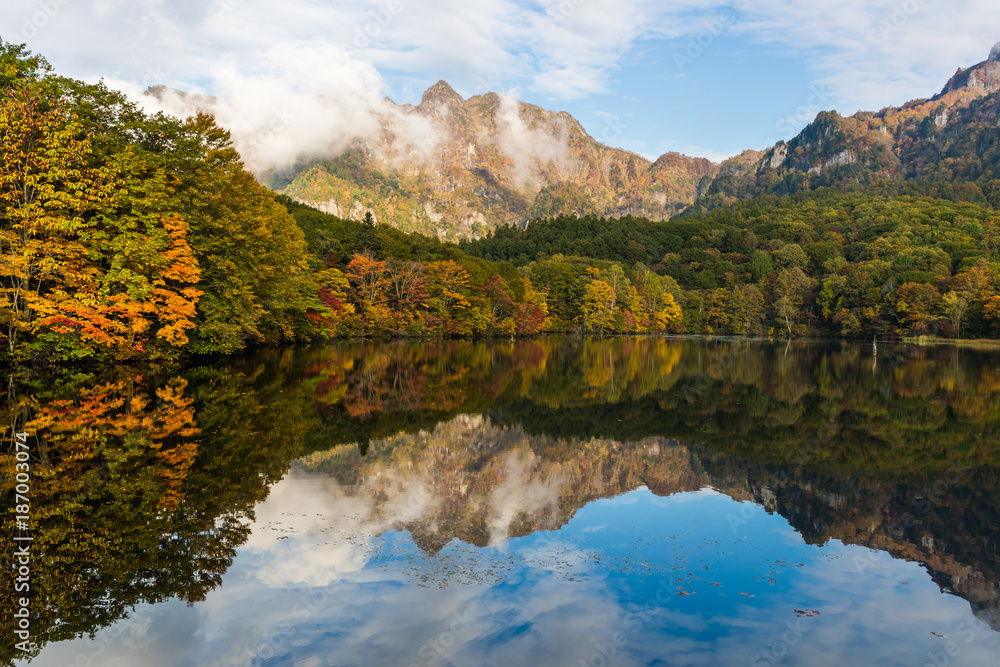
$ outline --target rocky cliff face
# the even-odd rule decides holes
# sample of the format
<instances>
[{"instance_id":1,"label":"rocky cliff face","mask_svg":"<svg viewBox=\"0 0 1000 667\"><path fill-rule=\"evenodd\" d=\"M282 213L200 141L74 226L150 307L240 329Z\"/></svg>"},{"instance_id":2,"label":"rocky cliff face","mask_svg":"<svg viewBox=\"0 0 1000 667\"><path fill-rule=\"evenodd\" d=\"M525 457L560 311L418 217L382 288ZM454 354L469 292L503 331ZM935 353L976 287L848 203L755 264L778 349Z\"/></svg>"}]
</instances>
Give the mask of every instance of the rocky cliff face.
<instances>
[{"instance_id":1,"label":"rocky cliff face","mask_svg":"<svg viewBox=\"0 0 1000 667\"><path fill-rule=\"evenodd\" d=\"M665 220L697 203L696 209L712 208L763 194L785 195L830 186L862 187L876 182L916 180L949 184L970 182L982 185L996 178L1000 194L1000 142L996 138L1000 107L1000 49L995 47L986 61L957 72L934 97L848 117L824 111L796 137L761 152L749 150L720 164L669 152L653 162L628 151L609 147L593 137L568 113L554 112L493 92L464 98L442 80L427 89L418 105L399 105L385 99L376 113L375 131L366 130L365 137L313 149L311 153L328 157L304 160L284 171L258 174L273 188L320 209L345 218L362 219L369 210L378 222L449 239L481 236L500 224L522 224L534 218L563 215L633 216ZM211 111L216 100L159 87L146 92L172 107Z\"/></svg>"},{"instance_id":2,"label":"rocky cliff face","mask_svg":"<svg viewBox=\"0 0 1000 667\"><path fill-rule=\"evenodd\" d=\"M301 163L287 173L270 175L272 187L327 212L343 217L360 218L369 209L377 220L403 229L454 238L482 235L498 224L519 224L536 217L569 214L593 214L614 217L632 215L658 219L669 218L693 202L704 179L715 176L718 166L708 160L669 153L652 163L639 155L604 145L586 133L578 121L565 112L552 112L493 92L464 99L442 80L426 90L419 105L396 106L399 112L424 119L429 130L424 153L399 140L389 117L383 118L383 130L379 138L356 141L349 151L334 158Z\"/></svg>"}]
</instances>

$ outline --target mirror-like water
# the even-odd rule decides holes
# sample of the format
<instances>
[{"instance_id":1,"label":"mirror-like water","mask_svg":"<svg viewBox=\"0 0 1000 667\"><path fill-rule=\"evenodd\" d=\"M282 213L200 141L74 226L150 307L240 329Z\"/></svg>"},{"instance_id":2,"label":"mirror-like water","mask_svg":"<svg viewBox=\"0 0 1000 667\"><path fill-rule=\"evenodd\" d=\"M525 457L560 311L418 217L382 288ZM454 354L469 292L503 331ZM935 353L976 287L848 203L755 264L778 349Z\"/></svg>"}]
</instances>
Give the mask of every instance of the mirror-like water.
<instances>
[{"instance_id":1,"label":"mirror-like water","mask_svg":"<svg viewBox=\"0 0 1000 667\"><path fill-rule=\"evenodd\" d=\"M30 665L570 665L1000 665L1000 355L944 348L880 348L877 364L866 347L652 339L589 341L551 339L511 343L381 344L262 354L232 364L122 372L113 377L15 377L8 396L8 422L31 434L31 521L25 532L5 513L4 534L31 536L31 656L7 648L6 657ZM6 581L5 620L15 612L13 581ZM15 450L8 443L3 469L15 470Z\"/></svg>"}]
</instances>

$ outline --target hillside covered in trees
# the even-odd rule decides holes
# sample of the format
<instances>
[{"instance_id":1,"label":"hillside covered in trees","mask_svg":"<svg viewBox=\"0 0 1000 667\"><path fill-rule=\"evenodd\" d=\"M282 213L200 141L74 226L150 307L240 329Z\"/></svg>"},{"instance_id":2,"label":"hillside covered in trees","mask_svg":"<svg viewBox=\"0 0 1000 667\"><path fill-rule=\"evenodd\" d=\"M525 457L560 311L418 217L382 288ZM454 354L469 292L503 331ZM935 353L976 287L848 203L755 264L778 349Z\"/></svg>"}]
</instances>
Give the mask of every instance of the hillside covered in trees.
<instances>
[{"instance_id":1,"label":"hillside covered in trees","mask_svg":"<svg viewBox=\"0 0 1000 667\"><path fill-rule=\"evenodd\" d=\"M483 240L461 244L468 253L496 261L510 261L530 270L569 263L563 253L620 262L639 271L652 270L665 279L682 310L684 331L691 333L792 336L837 335L852 337L926 335L995 337L1000 319L1000 280L996 266L1000 217L992 208L940 199L898 194L898 186L891 184L848 194L832 188L785 198L767 196L663 223L636 219L556 218L529 224L526 229L500 228Z\"/></svg>"},{"instance_id":2,"label":"hillside covered in trees","mask_svg":"<svg viewBox=\"0 0 1000 667\"><path fill-rule=\"evenodd\" d=\"M0 51L0 295L0 343L7 361L45 363L84 359L133 360L234 352L251 346L273 346L351 337L446 337L527 336L548 332L611 334L682 333L786 337L939 335L949 337L995 337L1000 323L1000 282L996 265L998 216L986 189L931 182L883 182L849 193L831 187L783 198L768 195L657 223L643 218L555 217L520 227L502 226L483 239L455 244L377 223L370 211L362 220L347 220L315 209L265 188L246 170L227 133L204 113L184 120L145 113L118 92L58 76L40 56L5 43Z\"/></svg>"}]
</instances>

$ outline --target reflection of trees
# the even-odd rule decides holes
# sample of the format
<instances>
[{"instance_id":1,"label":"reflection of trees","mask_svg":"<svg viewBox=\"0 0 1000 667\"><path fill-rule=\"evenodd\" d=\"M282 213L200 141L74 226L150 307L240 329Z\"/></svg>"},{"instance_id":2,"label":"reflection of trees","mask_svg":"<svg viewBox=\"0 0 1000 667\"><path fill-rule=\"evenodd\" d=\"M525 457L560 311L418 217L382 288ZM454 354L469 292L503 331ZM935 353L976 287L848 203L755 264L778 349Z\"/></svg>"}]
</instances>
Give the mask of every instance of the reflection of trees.
<instances>
[{"instance_id":1,"label":"reflection of trees","mask_svg":"<svg viewBox=\"0 0 1000 667\"><path fill-rule=\"evenodd\" d=\"M704 441L718 436L726 447L726 436L739 432L741 455L766 458L795 454L801 443L822 433L837 447L815 454L812 462L903 470L916 465L940 468L947 455L975 465L996 454L989 444L994 442L1000 417L1000 375L992 358L966 351L911 348L883 351L878 368L872 371L869 350L854 346L797 346L786 348L764 344L666 340L661 338L578 340L554 338L508 344L460 341L430 345L406 343L337 348L314 353L302 367L317 384L316 398L324 420L323 438L312 446L377 439L402 431L426 429L457 414L489 411L500 422L521 424L531 432L561 436L633 438L665 436Z\"/></svg>"},{"instance_id":2,"label":"reflection of trees","mask_svg":"<svg viewBox=\"0 0 1000 667\"><path fill-rule=\"evenodd\" d=\"M130 378L77 388L77 398L24 399L18 407L32 418L18 426L31 433L34 452L30 490L34 564L31 580L34 637L39 643L71 637L121 618L130 606L141 600L158 600L176 594L188 600L201 599L228 564L225 532L175 521L185 494L185 482L198 451L192 399L185 396L186 380L176 377L150 384ZM4 454L4 470L13 470L13 452ZM15 527L5 512L5 535L12 535ZM183 557L191 552L204 555L196 561ZM170 577L157 576L169 570Z\"/></svg>"},{"instance_id":3,"label":"reflection of trees","mask_svg":"<svg viewBox=\"0 0 1000 667\"><path fill-rule=\"evenodd\" d=\"M685 463L688 476L705 460L712 484L737 498L751 495L788 518L811 542L835 538L880 549L924 563L942 586L969 599L982 617L994 623L1000 597L1000 563L993 526L999 525L996 468L1000 463L1000 365L993 356L968 351L912 348L883 349L876 369L866 348L845 345L776 347L766 344L622 339L572 342L565 339L534 341L531 365L517 365L517 352L486 351L490 365L463 364L468 376L448 376L448 382L464 382L470 397L489 386L489 401L457 404L458 411L475 411L488 404L491 424L524 434L521 449L532 454L539 485L546 480L541 471L568 470L571 482L560 487L560 518L591 498L627 490L641 482L662 493L681 487L658 482L657 464L643 468L638 443L648 437L671 437L696 444L697 456ZM341 480L363 480L369 470L402 462L465 492L444 504L450 510L432 524L448 534L429 536L422 522L405 524L429 549L455 535L475 543L487 542L485 513L491 488L503 479L500 453L491 449L491 438L470 437L476 448L435 440L434 419L424 422L425 434L390 436L391 428L374 437L366 461L353 452L339 451ZM917 512L912 505L952 470L972 473L948 485L929 509ZM510 535L549 527L550 514L523 511L511 526ZM422 385L421 404L429 407L432 382ZM448 352L468 356L467 344L459 344ZM434 452L444 452L436 463L423 459Z\"/></svg>"},{"instance_id":4,"label":"reflection of trees","mask_svg":"<svg viewBox=\"0 0 1000 667\"><path fill-rule=\"evenodd\" d=\"M268 486L283 474L292 458L298 455L309 423L300 408L311 405L292 392L282 394L287 378L262 362L242 369L192 369L176 376L153 369L96 381L86 377L31 377L12 383L5 411L16 427L31 432L31 548L34 558L31 577L32 640L38 646L92 632L123 618L134 605L177 597L190 602L200 601L216 586L248 534L253 505L266 496ZM10 623L14 595L12 578L3 578L4 623ZM14 470L8 428L0 464L5 472ZM11 513L3 513L3 533L9 542L16 530ZM13 479L4 475L4 499L12 499ZM0 660L11 660L13 648L6 643Z\"/></svg>"}]
</instances>

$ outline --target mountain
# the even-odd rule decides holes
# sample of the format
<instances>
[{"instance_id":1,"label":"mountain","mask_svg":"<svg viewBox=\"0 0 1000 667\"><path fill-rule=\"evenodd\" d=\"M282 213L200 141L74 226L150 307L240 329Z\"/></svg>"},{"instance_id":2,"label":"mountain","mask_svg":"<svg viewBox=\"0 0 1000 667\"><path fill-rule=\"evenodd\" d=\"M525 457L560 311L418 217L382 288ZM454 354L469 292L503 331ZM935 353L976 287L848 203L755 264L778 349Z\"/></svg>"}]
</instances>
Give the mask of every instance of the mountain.
<instances>
[{"instance_id":1,"label":"mountain","mask_svg":"<svg viewBox=\"0 0 1000 667\"><path fill-rule=\"evenodd\" d=\"M418 106L384 100L372 110L373 128L345 130L363 133L336 144L320 145L313 152L327 157L304 159L287 169L257 173L272 189L338 217L360 220L370 211L377 222L448 239L480 237L500 225L522 225L531 219L569 215L621 218L631 216L663 221L682 212L694 213L766 194L785 195L832 186L850 189L888 182L934 184L932 195L1000 206L1000 48L995 47L986 60L965 70L960 68L937 95L875 112L860 112L848 117L826 110L792 139L761 151L749 150L720 163L667 152L654 161L601 143L568 113L551 111L493 92L464 98L443 80L426 89ZM156 86L146 93L185 108L211 111L216 100ZM615 123L609 122L603 134L608 142L620 131Z\"/></svg>"},{"instance_id":2,"label":"mountain","mask_svg":"<svg viewBox=\"0 0 1000 667\"><path fill-rule=\"evenodd\" d=\"M700 187L711 181L719 166L707 160L668 152L653 162L625 150L608 147L589 135L578 121L565 112L554 112L493 92L464 99L442 80L427 89L419 105L398 105L386 99L390 113L382 114L382 132L366 139L358 139L338 157L305 162L286 172L269 175L272 188L326 212L358 220L369 210L378 222L387 222L406 231L417 231L449 238L480 236L500 224L521 224L533 218L573 213L619 217L631 215L666 220L695 201ZM399 120L423 122L433 133L433 148L422 154L407 143L399 130Z\"/></svg>"},{"instance_id":3,"label":"mountain","mask_svg":"<svg viewBox=\"0 0 1000 667\"><path fill-rule=\"evenodd\" d=\"M819 113L814 121L788 142L780 142L763 153L739 156L721 164L719 173L699 201L696 209L712 208L763 194L787 195L829 186L852 188L885 181L924 181L953 187L957 184L976 184L959 188L958 197L969 202L984 197L993 203L1000 189L1000 146L1000 49L994 48L988 59L967 69L959 69L938 94L929 99L913 100L899 107L889 107L877 112L860 112L845 118L833 111Z\"/></svg>"}]
</instances>

